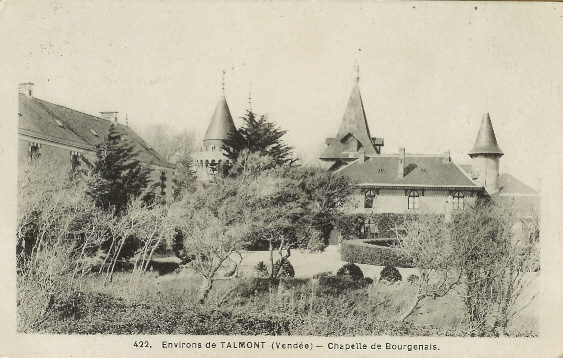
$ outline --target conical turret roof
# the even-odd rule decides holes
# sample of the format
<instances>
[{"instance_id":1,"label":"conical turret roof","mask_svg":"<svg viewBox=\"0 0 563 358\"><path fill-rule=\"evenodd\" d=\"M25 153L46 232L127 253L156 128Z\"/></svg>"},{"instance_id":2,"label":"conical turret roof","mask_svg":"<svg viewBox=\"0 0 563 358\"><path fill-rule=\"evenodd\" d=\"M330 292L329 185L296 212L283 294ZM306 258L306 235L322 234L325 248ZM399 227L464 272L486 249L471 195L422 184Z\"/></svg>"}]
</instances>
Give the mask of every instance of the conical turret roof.
<instances>
[{"instance_id":1,"label":"conical turret roof","mask_svg":"<svg viewBox=\"0 0 563 358\"><path fill-rule=\"evenodd\" d=\"M501 156L504 154L498 145L490 117L488 112L486 113L483 118L477 137L475 144L472 150L468 153L470 156L480 154L495 154Z\"/></svg>"},{"instance_id":2,"label":"conical turret roof","mask_svg":"<svg viewBox=\"0 0 563 358\"><path fill-rule=\"evenodd\" d=\"M348 154L344 153L346 150L346 144L342 142L351 135L355 137L365 151L366 156L378 155L373 145L358 84L357 81L354 86L343 117L337 136L330 142L328 146L323 152L320 157L321 159L344 158L348 158Z\"/></svg>"},{"instance_id":3,"label":"conical turret roof","mask_svg":"<svg viewBox=\"0 0 563 358\"><path fill-rule=\"evenodd\" d=\"M229 134L237 131L232 118L227 102L224 96L220 98L220 99L216 107L212 118L204 137L204 141L209 140L225 140L229 138Z\"/></svg>"}]
</instances>

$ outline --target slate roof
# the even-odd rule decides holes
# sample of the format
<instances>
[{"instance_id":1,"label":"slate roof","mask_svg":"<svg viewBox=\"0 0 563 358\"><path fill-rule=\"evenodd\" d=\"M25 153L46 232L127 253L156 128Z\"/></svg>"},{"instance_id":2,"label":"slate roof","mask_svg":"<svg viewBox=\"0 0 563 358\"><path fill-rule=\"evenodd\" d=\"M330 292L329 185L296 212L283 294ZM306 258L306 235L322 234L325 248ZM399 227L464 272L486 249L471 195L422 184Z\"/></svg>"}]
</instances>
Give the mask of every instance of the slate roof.
<instances>
[{"instance_id":1,"label":"slate roof","mask_svg":"<svg viewBox=\"0 0 563 358\"><path fill-rule=\"evenodd\" d=\"M378 155L373 144L367 121L358 84L357 82L354 86L348 103L337 136L329 141L328 145L322 153L320 159L327 159L350 158L343 140L350 134L354 136L361 144L366 156L373 156ZM381 138L378 143L382 143Z\"/></svg>"},{"instance_id":2,"label":"slate roof","mask_svg":"<svg viewBox=\"0 0 563 358\"><path fill-rule=\"evenodd\" d=\"M490 113L486 113L483 117L482 121L476 140L475 144L472 150L468 153L470 156L480 154L496 154L500 156L504 154L498 145L492 124L489 114Z\"/></svg>"},{"instance_id":3,"label":"slate roof","mask_svg":"<svg viewBox=\"0 0 563 358\"><path fill-rule=\"evenodd\" d=\"M237 131L232 118L227 102L223 95L218 102L208 128L204 137L204 141L209 140L225 140L229 138L229 134Z\"/></svg>"},{"instance_id":4,"label":"slate roof","mask_svg":"<svg viewBox=\"0 0 563 358\"><path fill-rule=\"evenodd\" d=\"M19 93L19 112L18 133L33 137L86 150L94 151L96 145L102 142L107 135L112 124L110 121L32 97ZM133 146L139 159L144 162L166 167L173 169L174 165L170 163L127 126L116 124Z\"/></svg>"},{"instance_id":5,"label":"slate roof","mask_svg":"<svg viewBox=\"0 0 563 358\"><path fill-rule=\"evenodd\" d=\"M338 172L347 175L361 186L386 187L409 187L432 188L463 188L467 190L478 190L483 189L478 186L466 175L462 169L452 162L444 162L443 156L426 156L406 155L404 177L400 178L398 177L399 156L381 156L369 158L364 162L357 160L339 169Z\"/></svg>"},{"instance_id":6,"label":"slate roof","mask_svg":"<svg viewBox=\"0 0 563 358\"><path fill-rule=\"evenodd\" d=\"M507 173L499 175L499 187L500 195L529 195L531 196L538 195L540 194L513 176Z\"/></svg>"}]
</instances>

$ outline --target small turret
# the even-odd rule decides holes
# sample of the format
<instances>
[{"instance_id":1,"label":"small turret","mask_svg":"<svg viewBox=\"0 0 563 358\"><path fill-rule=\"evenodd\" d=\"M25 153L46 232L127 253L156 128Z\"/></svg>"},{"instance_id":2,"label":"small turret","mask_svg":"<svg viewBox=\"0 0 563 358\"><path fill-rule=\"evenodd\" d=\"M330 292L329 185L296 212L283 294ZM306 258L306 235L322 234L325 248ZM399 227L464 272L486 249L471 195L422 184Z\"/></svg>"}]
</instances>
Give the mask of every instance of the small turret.
<instances>
[{"instance_id":1,"label":"small turret","mask_svg":"<svg viewBox=\"0 0 563 358\"><path fill-rule=\"evenodd\" d=\"M472 159L472 178L478 185L483 186L489 195L497 193L499 189L499 160L504 154L498 145L490 117L488 112L483 117L483 119L474 146L468 154Z\"/></svg>"}]
</instances>

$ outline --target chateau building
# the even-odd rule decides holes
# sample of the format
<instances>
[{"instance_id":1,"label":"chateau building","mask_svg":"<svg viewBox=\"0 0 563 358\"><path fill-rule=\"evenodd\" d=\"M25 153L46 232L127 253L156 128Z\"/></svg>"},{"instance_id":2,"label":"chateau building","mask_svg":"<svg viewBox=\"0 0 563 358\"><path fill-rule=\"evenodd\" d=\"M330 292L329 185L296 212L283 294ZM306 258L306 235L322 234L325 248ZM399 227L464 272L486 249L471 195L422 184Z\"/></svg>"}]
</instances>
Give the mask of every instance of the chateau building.
<instances>
[{"instance_id":1,"label":"chateau building","mask_svg":"<svg viewBox=\"0 0 563 358\"><path fill-rule=\"evenodd\" d=\"M379 136L372 137L364 109L357 79L354 86L337 135L326 140L327 147L319 156L329 169L346 175L356 182L362 193L355 198L355 212L364 214L395 213L414 213L422 211L430 211L448 214L455 210L461 210L473 203L479 198L487 196L495 200L507 200L513 202L520 210L523 216L531 215L539 207L539 194L516 178L508 174L499 174L499 159L504 155L497 142L491 119L488 113L484 115L474 146L468 153L471 159L472 166L462 166L455 163L452 159L449 151L439 154L411 154L401 147L397 153L389 154L381 152L385 141ZM369 217L364 228L366 236L377 236L377 228L369 225Z\"/></svg>"},{"instance_id":2,"label":"chateau building","mask_svg":"<svg viewBox=\"0 0 563 358\"><path fill-rule=\"evenodd\" d=\"M39 157L57 160L65 170L73 170L94 162L96 145L101 144L109 132L111 126L117 126L122 135L132 146L138 160L146 163L151 170L150 180L155 183L160 183L157 190L168 200L172 200L172 182L174 170L174 165L170 163L126 125L117 122L117 112L100 112L100 117L90 115L33 97L33 83L24 83L19 85L18 136L18 160L21 162Z\"/></svg>"}]
</instances>

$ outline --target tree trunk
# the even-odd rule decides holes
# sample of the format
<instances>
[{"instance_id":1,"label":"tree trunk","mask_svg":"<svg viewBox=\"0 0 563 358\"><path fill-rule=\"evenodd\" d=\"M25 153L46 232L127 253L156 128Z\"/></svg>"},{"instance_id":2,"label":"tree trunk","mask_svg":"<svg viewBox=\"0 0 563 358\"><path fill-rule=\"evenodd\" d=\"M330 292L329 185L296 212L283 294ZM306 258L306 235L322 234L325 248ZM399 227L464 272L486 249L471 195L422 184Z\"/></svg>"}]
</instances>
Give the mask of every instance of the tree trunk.
<instances>
[{"instance_id":1,"label":"tree trunk","mask_svg":"<svg viewBox=\"0 0 563 358\"><path fill-rule=\"evenodd\" d=\"M210 278L204 278L202 285L199 299L199 303L201 304L205 303L206 300L211 289L212 289L214 279Z\"/></svg>"}]
</instances>

